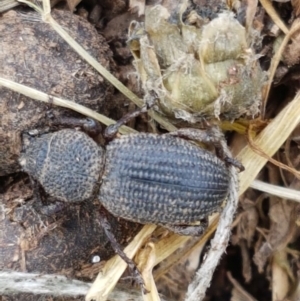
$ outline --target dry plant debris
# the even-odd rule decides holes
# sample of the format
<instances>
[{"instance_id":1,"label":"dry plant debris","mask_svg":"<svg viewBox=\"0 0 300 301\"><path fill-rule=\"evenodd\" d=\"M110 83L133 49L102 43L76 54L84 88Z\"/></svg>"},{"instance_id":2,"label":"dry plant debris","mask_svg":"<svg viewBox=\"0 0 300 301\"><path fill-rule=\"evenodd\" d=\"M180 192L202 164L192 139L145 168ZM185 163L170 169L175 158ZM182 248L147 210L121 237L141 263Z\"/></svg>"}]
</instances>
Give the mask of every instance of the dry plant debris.
<instances>
[{"instance_id":1,"label":"dry plant debris","mask_svg":"<svg viewBox=\"0 0 300 301\"><path fill-rule=\"evenodd\" d=\"M219 6L220 15L212 11L208 18L196 10L189 11L188 15L183 14L186 8L185 4L171 12L162 6L147 7L145 13L145 23L132 22L129 29L129 45L135 59L134 64L141 80L143 89L146 95L152 91L156 92L159 98L159 109L168 116L182 119L192 123L206 119L217 118L233 120L243 115L252 117L258 115L261 102L261 91L265 80L265 76L260 67L258 61L259 57L251 47L254 42L253 35L259 36L258 32L247 33L246 29L237 21L232 12L226 10L220 1Z\"/></svg>"},{"instance_id":2,"label":"dry plant debris","mask_svg":"<svg viewBox=\"0 0 300 301\"><path fill-rule=\"evenodd\" d=\"M232 243L228 248L214 276L211 286L206 295L206 301L218 298L225 300L300 300L299 279L299 206L291 201L275 198L269 194L248 190L241 200L239 212L233 225ZM299 6L296 1L273 1L261 0L259 5L254 4L249 12L250 3L246 1L231 1L233 7L240 17L243 10L254 16L253 26L260 31L262 39L262 47L254 43L255 52L262 55L259 60L263 70L270 70L268 84L269 91L264 96L269 95L265 114L266 118L275 120L270 130L252 140L271 157L276 151L275 158L290 167L299 170L299 126L295 127L299 121L299 95L295 96L299 88L299 58L297 53L299 36L298 24ZM2 211L1 215L6 221L12 209L21 211L21 204L30 205L32 201L28 182L25 182L27 189L23 190L18 185L14 186L20 174L0 178L0 196L1 208L6 209L7 198L2 197L9 191L14 194L12 205L9 209ZM293 174L279 168L269 166L259 173L259 180L273 184L292 188L295 192L300 189L299 179ZM240 179L242 193L250 185L254 177L267 161L253 152L247 147L239 155L247 169L245 174L249 173L249 179L242 174ZM133 69L129 64L128 52L123 52L124 45L117 42L109 44L117 63L119 75L130 88L138 82L132 80ZM46 224L47 229L37 226L33 232L27 232L26 240L22 244L22 251L31 252L38 248L36 242L38 237L41 241L58 229L61 232L61 225L59 220L52 224ZM183 281L181 277L170 284L170 279L159 278L160 285L171 288L164 290L167 300L183 298L185 293L180 288ZM126 5L117 6L121 1L113 1L110 8L105 1L101 7L106 14L107 21L111 22L122 14L128 14L128 19L133 19L124 9ZM176 240L179 246L185 242L179 237L170 236L155 243L157 262L163 258L160 247L162 243L171 250L174 246ZM41 296L3 296L1 300L37 300ZM75 277L91 275L90 269L84 270L84 263ZM106 24L101 17L96 25L105 35ZM193 0L194 7L206 7L208 1L200 0ZM88 12L92 11L87 0L83 0L80 5ZM292 105L288 114L280 114L282 107ZM136 126L145 130L144 120L137 120ZM23 106L14 108L16 119ZM125 29L115 26L115 36ZM161 1L165 7L172 7L168 1ZM291 127L295 128L293 135L289 133ZM180 271L185 267L173 265ZM191 271L185 279L189 279L193 276ZM171 262L167 271L172 274ZM125 60L119 59L123 54L127 56ZM22 260L22 265L26 267L27 261ZM247 30L250 22L243 24ZM276 125L283 127L277 132ZM16 250L11 255L20 254ZM58 300L49 296L48 300ZM217 6L221 2L213 1ZM34 107L40 105L32 102ZM6 133L2 131L0 138ZM4 124L1 119L1 129ZM286 44L279 44L284 40ZM65 257L71 254L66 252ZM179 259L174 257L176 263ZM231 141L236 139L236 134ZM98 271L93 270L93 275ZM58 299L68 300L63 297ZM65 98L73 98L66 95ZM107 112L111 118L111 112ZM123 106L118 104L119 109ZM153 235L154 240L158 237ZM0 63L4 62L1 58Z\"/></svg>"}]
</instances>

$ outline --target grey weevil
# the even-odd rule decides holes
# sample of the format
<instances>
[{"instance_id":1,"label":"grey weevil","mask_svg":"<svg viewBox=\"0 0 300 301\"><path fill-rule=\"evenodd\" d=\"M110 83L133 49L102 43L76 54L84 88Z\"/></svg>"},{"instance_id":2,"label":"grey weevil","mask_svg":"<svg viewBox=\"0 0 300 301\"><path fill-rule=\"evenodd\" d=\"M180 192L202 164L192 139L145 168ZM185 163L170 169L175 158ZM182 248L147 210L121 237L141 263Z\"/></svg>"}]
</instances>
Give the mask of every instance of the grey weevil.
<instances>
[{"instance_id":1,"label":"grey weevil","mask_svg":"<svg viewBox=\"0 0 300 301\"><path fill-rule=\"evenodd\" d=\"M47 193L58 199L70 202L77 202L89 199L97 195L100 202L114 216L145 224L150 223L158 224L182 235L200 235L206 226L193 224L207 218L210 214L219 210L221 204L228 194L230 178L225 162L213 154L179 137L183 137L216 145L216 152L228 163L233 164L242 169L241 165L223 154L218 133L212 127L210 131L204 131L193 129L181 129L176 132L162 135L141 133L123 136L112 140L105 149L97 145L92 139L82 132L67 129L44 135L32 141L21 156L19 161L24 171L40 182ZM104 215L101 224L116 251L135 273L140 284L144 284L142 278L133 261L126 256L113 235ZM115 134L120 122L111 132ZM108 130L107 137L111 134Z\"/></svg>"},{"instance_id":2,"label":"grey weevil","mask_svg":"<svg viewBox=\"0 0 300 301\"><path fill-rule=\"evenodd\" d=\"M194 145L187 141L169 134L161 135L141 133L128 135L112 140L105 149L97 145L92 139L82 132L66 129L60 131L44 135L38 138L28 146L25 153L21 156L20 161L24 171L40 182L48 194L61 200L71 202L83 201L98 193L98 199L109 212L116 216L132 221L146 224L151 223L169 226L186 226L201 220L219 209L221 204L228 194L229 178L228 171L223 161L211 153Z\"/></svg>"}]
</instances>

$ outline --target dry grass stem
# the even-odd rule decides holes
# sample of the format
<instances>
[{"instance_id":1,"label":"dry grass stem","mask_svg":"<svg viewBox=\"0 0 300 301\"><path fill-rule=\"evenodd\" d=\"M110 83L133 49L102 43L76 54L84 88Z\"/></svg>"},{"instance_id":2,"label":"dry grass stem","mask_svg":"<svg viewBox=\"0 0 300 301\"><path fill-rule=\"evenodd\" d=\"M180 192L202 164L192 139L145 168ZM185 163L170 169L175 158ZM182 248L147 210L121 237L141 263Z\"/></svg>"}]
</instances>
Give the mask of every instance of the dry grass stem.
<instances>
[{"instance_id":1,"label":"dry grass stem","mask_svg":"<svg viewBox=\"0 0 300 301\"><path fill-rule=\"evenodd\" d=\"M296 177L299 179L300 179L300 172L298 171L294 168L290 166L280 162L264 153L260 148L256 146L251 137L251 135L248 135L248 142L251 148L257 153L263 157L264 157L270 162L281 169L281 170L285 170L291 173Z\"/></svg>"},{"instance_id":2,"label":"dry grass stem","mask_svg":"<svg viewBox=\"0 0 300 301\"><path fill-rule=\"evenodd\" d=\"M236 279L233 278L230 272L227 272L227 276L229 280L234 287L234 289L232 293L232 297L231 301L237 301L241 300L248 301L257 301L257 299L256 299L252 296L238 283Z\"/></svg>"},{"instance_id":3,"label":"dry grass stem","mask_svg":"<svg viewBox=\"0 0 300 301\"><path fill-rule=\"evenodd\" d=\"M106 125L114 124L115 121L86 107L69 100L67 100L56 97L51 96L47 94L26 86L0 77L0 85L1 85L14 91L22 94L28 97L39 101L48 103L70 109L77 112L94 119ZM119 131L123 134L128 134L136 132L135 130L126 126L122 126Z\"/></svg>"},{"instance_id":4,"label":"dry grass stem","mask_svg":"<svg viewBox=\"0 0 300 301\"><path fill-rule=\"evenodd\" d=\"M43 11L46 21L47 19L47 18L51 13L51 5L50 0L43 0Z\"/></svg>"},{"instance_id":5,"label":"dry grass stem","mask_svg":"<svg viewBox=\"0 0 300 301\"><path fill-rule=\"evenodd\" d=\"M149 293L145 294L143 294L143 297L144 301L160 301L160 298L153 277L152 271L155 265L156 259L156 251L154 243L150 242L141 250L139 252L136 257L139 263L137 268L141 271L143 278L145 282L145 286Z\"/></svg>"},{"instance_id":6,"label":"dry grass stem","mask_svg":"<svg viewBox=\"0 0 300 301\"><path fill-rule=\"evenodd\" d=\"M288 28L285 24L281 19L276 11L273 6L270 0L260 0L260 2L273 21L285 34L287 34L289 33L289 29Z\"/></svg>"},{"instance_id":7,"label":"dry grass stem","mask_svg":"<svg viewBox=\"0 0 300 301\"><path fill-rule=\"evenodd\" d=\"M270 157L274 155L287 139L293 131L300 121L300 93L298 93L292 101L280 112L258 136L253 139L254 144L266 154ZM246 189L250 186L262 168L268 161L266 158L261 156L252 150L252 148L248 145L238 154L237 159L241 161L245 168L245 172L240 174L240 194L244 193Z\"/></svg>"},{"instance_id":8,"label":"dry grass stem","mask_svg":"<svg viewBox=\"0 0 300 301\"><path fill-rule=\"evenodd\" d=\"M10 9L14 7L19 5L19 3L15 0L1 0L0 5L0 13Z\"/></svg>"},{"instance_id":9,"label":"dry grass stem","mask_svg":"<svg viewBox=\"0 0 300 301\"><path fill-rule=\"evenodd\" d=\"M282 187L266 183L263 182L258 180L254 180L250 186L253 188L273 195L279 197L283 199L287 199L292 200L298 202L300 202L300 195L298 190Z\"/></svg>"}]
</instances>

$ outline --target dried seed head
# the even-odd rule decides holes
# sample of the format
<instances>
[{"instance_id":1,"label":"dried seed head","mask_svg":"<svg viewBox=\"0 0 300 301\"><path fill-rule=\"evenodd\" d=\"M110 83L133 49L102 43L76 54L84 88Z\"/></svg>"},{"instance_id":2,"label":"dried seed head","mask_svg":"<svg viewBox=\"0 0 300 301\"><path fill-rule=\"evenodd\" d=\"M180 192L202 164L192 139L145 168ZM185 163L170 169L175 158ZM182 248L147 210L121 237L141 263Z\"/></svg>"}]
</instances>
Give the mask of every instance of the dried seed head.
<instances>
[{"instance_id":1,"label":"dried seed head","mask_svg":"<svg viewBox=\"0 0 300 301\"><path fill-rule=\"evenodd\" d=\"M182 22L182 15L177 21L171 18L171 14L163 7L158 5L145 10L145 33L137 35L135 28L141 28L134 23L130 28L130 44L135 61L135 66L138 72L146 94L155 91L159 97L159 109L168 116L182 119L192 123L205 118L217 118L233 120L243 115L252 117L258 113L261 101L261 91L266 77L259 66L258 57L251 48L252 41L248 41L248 35L245 28L235 19L233 13L228 11L220 14L214 19L199 28L194 18L201 18L196 12L192 10L194 23Z\"/></svg>"},{"instance_id":2,"label":"dried seed head","mask_svg":"<svg viewBox=\"0 0 300 301\"><path fill-rule=\"evenodd\" d=\"M104 150L100 147L90 138L82 132L71 130L62 130L57 132L45 135L32 141L25 151L22 155L19 161L22 166L24 171L40 182L46 192L52 196L65 201L77 202L90 198L98 185L100 176L103 169L104 159Z\"/></svg>"}]
</instances>

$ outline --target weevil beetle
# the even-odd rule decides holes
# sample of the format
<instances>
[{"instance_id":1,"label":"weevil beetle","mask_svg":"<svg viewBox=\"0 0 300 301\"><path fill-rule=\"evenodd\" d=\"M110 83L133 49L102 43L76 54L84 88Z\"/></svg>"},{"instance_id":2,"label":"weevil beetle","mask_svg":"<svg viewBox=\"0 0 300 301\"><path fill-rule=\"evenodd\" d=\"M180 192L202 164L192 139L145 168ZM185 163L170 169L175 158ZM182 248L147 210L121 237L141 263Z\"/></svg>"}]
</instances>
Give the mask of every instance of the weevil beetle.
<instances>
[{"instance_id":1,"label":"weevil beetle","mask_svg":"<svg viewBox=\"0 0 300 301\"><path fill-rule=\"evenodd\" d=\"M167 134L161 135L141 133L124 136L112 140L105 149L99 146L85 134L74 130L66 129L54 133L43 135L32 142L21 157L20 162L26 172L41 183L47 193L58 199L71 202L83 201L97 194L99 200L107 210L115 216L139 223L153 223L162 225L187 226L204 218L219 209L221 204L227 196L229 184L229 177L227 168L224 162L213 154L192 144L184 139Z\"/></svg>"}]
</instances>

